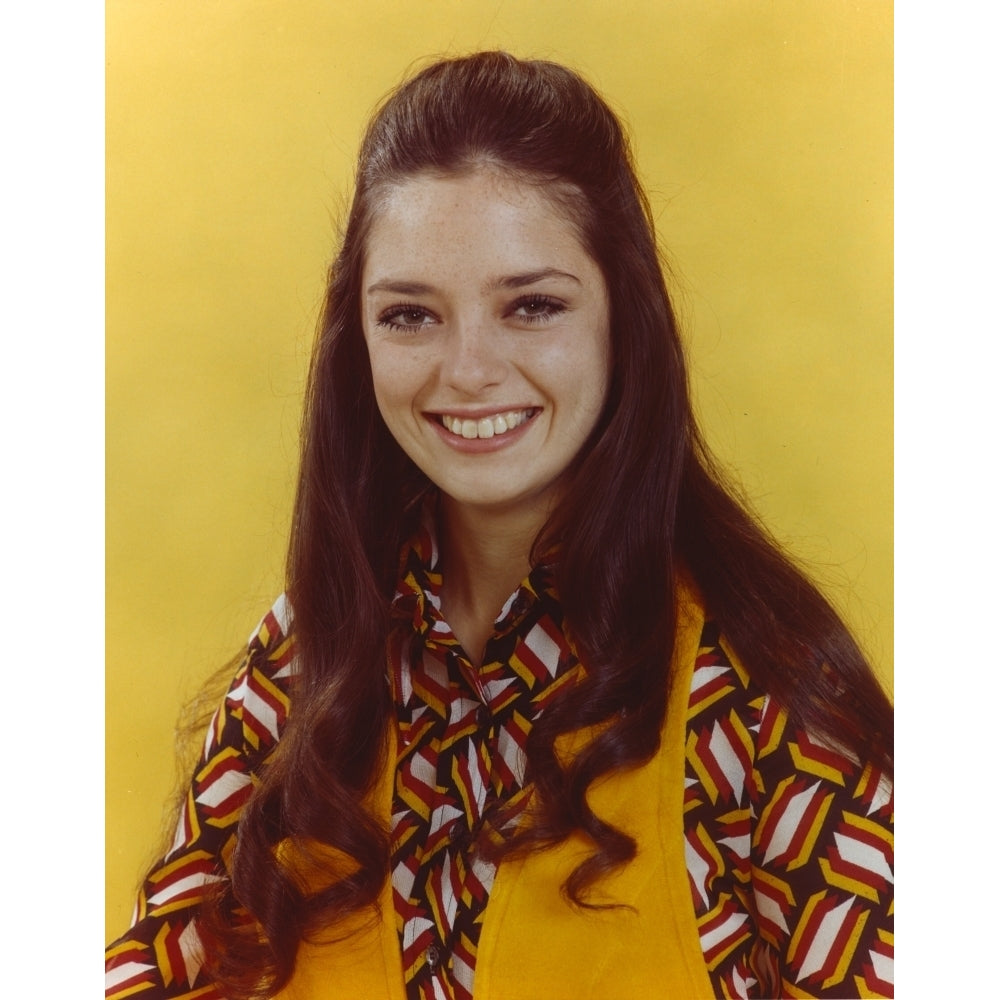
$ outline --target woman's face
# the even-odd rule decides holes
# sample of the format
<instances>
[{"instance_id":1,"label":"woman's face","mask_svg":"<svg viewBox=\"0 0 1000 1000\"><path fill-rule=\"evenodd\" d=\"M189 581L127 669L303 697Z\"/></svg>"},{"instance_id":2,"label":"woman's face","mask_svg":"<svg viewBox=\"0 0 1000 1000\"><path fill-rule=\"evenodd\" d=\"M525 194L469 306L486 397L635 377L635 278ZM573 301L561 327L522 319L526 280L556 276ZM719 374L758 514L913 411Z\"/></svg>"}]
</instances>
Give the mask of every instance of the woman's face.
<instances>
[{"instance_id":1,"label":"woman's face","mask_svg":"<svg viewBox=\"0 0 1000 1000\"><path fill-rule=\"evenodd\" d=\"M418 175L392 186L377 207L368 242L362 289L362 316L378 407L392 435L417 466L453 501L487 510L546 511L558 491L561 477L593 429L606 398L610 362L609 307L604 279L563 211L536 186L484 168L458 176Z\"/></svg>"}]
</instances>

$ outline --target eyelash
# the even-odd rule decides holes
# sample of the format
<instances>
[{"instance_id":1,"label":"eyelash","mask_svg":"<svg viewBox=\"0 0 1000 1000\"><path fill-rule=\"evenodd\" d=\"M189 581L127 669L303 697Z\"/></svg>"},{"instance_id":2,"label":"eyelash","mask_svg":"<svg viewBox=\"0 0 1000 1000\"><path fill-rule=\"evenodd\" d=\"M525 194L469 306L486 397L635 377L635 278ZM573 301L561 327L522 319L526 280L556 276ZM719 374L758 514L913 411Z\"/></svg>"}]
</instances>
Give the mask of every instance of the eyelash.
<instances>
[{"instance_id":1,"label":"eyelash","mask_svg":"<svg viewBox=\"0 0 1000 1000\"><path fill-rule=\"evenodd\" d=\"M396 331L412 332L421 328L426 324L422 322L414 324L395 322L395 318L408 314L420 314L421 319L434 315L424 307L413 304L398 304L384 311L377 318L377 325Z\"/></svg>"},{"instance_id":2,"label":"eyelash","mask_svg":"<svg viewBox=\"0 0 1000 1000\"><path fill-rule=\"evenodd\" d=\"M530 323L538 323L547 321L565 311L566 306L563 302L545 295L536 295L521 297L513 304L510 314L516 314L517 310L527 306L534 307L545 306L544 312L522 315L517 318Z\"/></svg>"},{"instance_id":3,"label":"eyelash","mask_svg":"<svg viewBox=\"0 0 1000 1000\"><path fill-rule=\"evenodd\" d=\"M519 298L511 306L505 315L526 323L535 324L546 322L566 310L566 304L547 295L534 294ZM399 332L413 332L425 326L425 322L411 323L400 323L395 319L407 314L418 314L423 319L435 315L423 306L403 303L394 306L382 312L377 318L377 325ZM518 315L518 311L525 308L541 308L542 311Z\"/></svg>"}]
</instances>

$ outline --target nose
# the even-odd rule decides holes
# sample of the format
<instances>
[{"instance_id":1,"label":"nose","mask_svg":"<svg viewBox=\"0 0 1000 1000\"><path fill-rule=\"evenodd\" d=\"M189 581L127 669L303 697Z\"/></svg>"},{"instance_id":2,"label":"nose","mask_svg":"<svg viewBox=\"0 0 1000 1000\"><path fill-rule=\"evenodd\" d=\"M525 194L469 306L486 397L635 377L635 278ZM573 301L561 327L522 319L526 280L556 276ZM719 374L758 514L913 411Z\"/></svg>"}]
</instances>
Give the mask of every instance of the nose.
<instances>
[{"instance_id":1,"label":"nose","mask_svg":"<svg viewBox=\"0 0 1000 1000\"><path fill-rule=\"evenodd\" d=\"M454 323L451 335L446 339L442 364L442 379L450 387L469 397L479 395L486 389L501 382L505 376L507 364L503 356L500 331L492 329L489 323L481 320Z\"/></svg>"}]
</instances>

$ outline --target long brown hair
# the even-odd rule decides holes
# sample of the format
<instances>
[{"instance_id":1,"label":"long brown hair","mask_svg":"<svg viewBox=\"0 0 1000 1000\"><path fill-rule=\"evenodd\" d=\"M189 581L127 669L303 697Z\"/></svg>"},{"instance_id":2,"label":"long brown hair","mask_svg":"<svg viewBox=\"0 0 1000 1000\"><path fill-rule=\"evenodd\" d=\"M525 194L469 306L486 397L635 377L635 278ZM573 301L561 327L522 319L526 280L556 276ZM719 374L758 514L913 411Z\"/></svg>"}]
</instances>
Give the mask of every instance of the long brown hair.
<instances>
[{"instance_id":1,"label":"long brown hair","mask_svg":"<svg viewBox=\"0 0 1000 1000\"><path fill-rule=\"evenodd\" d=\"M570 875L565 890L581 906L593 881L635 855L635 841L594 815L585 792L597 777L648 760L657 750L668 694L675 627L673 597L681 572L692 576L713 616L755 680L786 706L796 723L882 767L891 767L892 709L854 640L831 607L722 483L694 426L683 355L656 245L652 220L620 122L596 92L577 75L562 66L491 52L435 63L393 93L374 116L360 150L355 194L339 254L334 262L310 374L287 579L299 668L287 730L242 818L230 875L203 915L214 973L234 997L266 996L288 982L300 940L375 902L388 874L388 832L365 802L386 762L386 736L391 715L385 660L398 553L429 483L397 446L377 411L361 324L361 279L367 234L385 187L424 170L450 174L486 164L538 185L558 198L606 280L610 302L612 369L606 407L570 473L570 487L535 545L558 543L557 585L569 631L587 667L587 679L536 722L527 744L527 769L538 795L532 821L494 851L494 856L544 848L579 828L594 841L594 853ZM289 837L307 852L311 843L335 848L356 861L356 872L311 893L275 859L274 847ZM600 722L600 734L570 764L557 759L553 743L559 734Z\"/></svg>"}]
</instances>

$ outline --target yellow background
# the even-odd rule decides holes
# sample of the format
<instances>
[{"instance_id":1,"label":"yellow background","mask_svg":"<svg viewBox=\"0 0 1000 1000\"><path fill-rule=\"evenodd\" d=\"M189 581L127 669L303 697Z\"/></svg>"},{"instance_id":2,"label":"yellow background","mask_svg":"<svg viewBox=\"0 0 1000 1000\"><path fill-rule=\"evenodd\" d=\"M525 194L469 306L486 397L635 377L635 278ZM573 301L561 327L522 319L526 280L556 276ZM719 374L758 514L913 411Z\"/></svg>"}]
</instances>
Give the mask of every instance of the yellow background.
<instances>
[{"instance_id":1,"label":"yellow background","mask_svg":"<svg viewBox=\"0 0 1000 1000\"><path fill-rule=\"evenodd\" d=\"M125 930L137 880L162 836L162 806L176 780L172 731L181 704L238 648L279 590L293 484L300 401L311 338L362 127L374 103L423 57L495 46L565 62L582 71L626 118L674 274L673 287L689 346L696 399L710 442L779 537L812 566L890 682L892 640L891 480L892 260L892 12L889 0L549 0L413 0L364 4L342 0L107 0L107 930L109 939Z\"/></svg>"}]
</instances>

